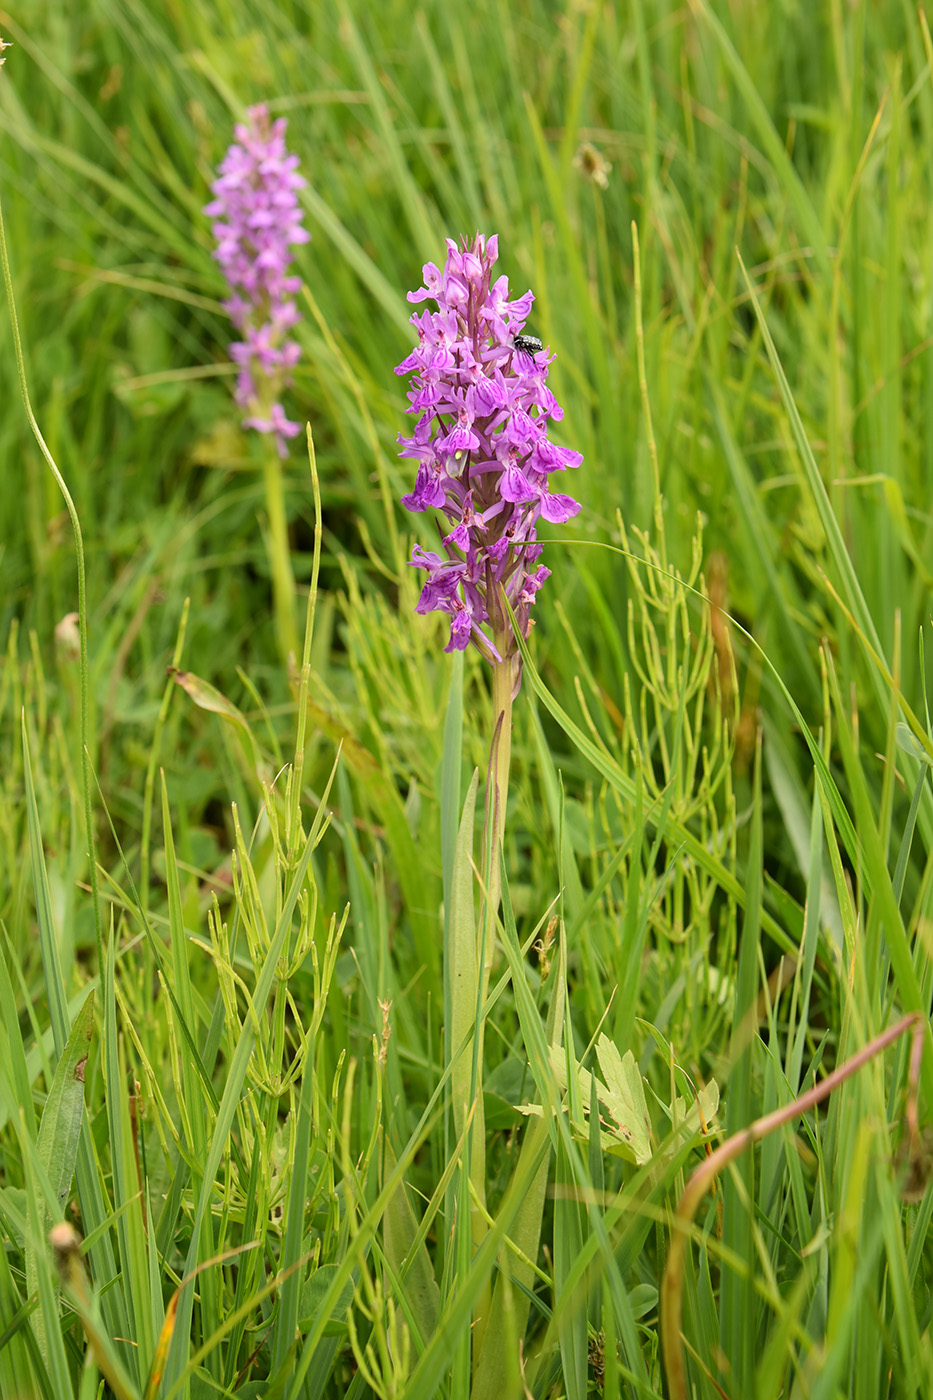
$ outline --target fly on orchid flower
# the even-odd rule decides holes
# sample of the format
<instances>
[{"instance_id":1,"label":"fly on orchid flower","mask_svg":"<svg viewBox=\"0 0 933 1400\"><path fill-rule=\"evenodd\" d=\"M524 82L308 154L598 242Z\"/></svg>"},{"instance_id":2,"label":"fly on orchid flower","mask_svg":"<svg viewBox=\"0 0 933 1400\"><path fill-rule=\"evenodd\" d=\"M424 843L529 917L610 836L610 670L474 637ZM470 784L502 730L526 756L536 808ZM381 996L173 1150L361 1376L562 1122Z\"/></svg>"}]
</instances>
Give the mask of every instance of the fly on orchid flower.
<instances>
[{"instance_id":1,"label":"fly on orchid flower","mask_svg":"<svg viewBox=\"0 0 933 1400\"><path fill-rule=\"evenodd\" d=\"M523 333L515 336L511 344L515 350L528 356L534 361L537 354L544 350L543 341L537 336Z\"/></svg>"},{"instance_id":2,"label":"fly on orchid flower","mask_svg":"<svg viewBox=\"0 0 933 1400\"><path fill-rule=\"evenodd\" d=\"M401 501L413 513L435 509L448 523L439 522L443 554L416 546L409 564L428 573L416 610L446 612L452 619L447 651L464 650L471 642L494 666L511 659L516 689L520 672L515 630L527 638L531 627L530 608L550 571L538 562L543 546L537 539L537 520L563 524L580 511L578 502L550 489L554 473L579 466L583 456L550 440L551 425L561 420L564 412L546 383L549 364L537 362L544 343L524 329L534 298L531 292L511 300L507 277L492 278L498 251L497 238L477 234L470 242L448 242L444 270L430 263L424 267L424 287L407 295L410 302L437 301L438 311L423 310L411 317L419 342L395 372L413 375L409 412L417 416L411 436L400 435L401 454L418 462L415 486ZM527 357L531 368L512 361Z\"/></svg>"}]
</instances>

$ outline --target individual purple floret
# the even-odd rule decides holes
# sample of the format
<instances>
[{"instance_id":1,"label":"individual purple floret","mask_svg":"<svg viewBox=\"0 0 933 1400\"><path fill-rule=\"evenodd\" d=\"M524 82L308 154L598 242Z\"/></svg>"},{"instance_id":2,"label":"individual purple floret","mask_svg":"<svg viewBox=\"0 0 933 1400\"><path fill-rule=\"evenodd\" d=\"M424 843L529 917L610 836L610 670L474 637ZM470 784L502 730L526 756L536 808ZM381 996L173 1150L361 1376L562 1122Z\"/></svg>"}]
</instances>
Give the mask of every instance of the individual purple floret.
<instances>
[{"instance_id":1,"label":"individual purple floret","mask_svg":"<svg viewBox=\"0 0 933 1400\"><path fill-rule=\"evenodd\" d=\"M307 183L297 172L298 157L287 153L285 143L286 119L270 122L267 107L258 104L248 110L248 123L235 125L236 140L226 153L211 191L216 197L203 211L217 220L211 228L218 245L214 253L224 272L233 294L224 304L243 339L230 345L230 357L239 367L235 400L250 412L244 425L273 435L281 457L287 454L286 439L300 433L300 424L288 421L278 399L301 352L297 343L286 336L300 318L292 298L300 287L300 278L287 275L291 259L290 246L309 241L295 192Z\"/></svg>"},{"instance_id":2,"label":"individual purple floret","mask_svg":"<svg viewBox=\"0 0 933 1400\"><path fill-rule=\"evenodd\" d=\"M582 455L548 440L549 423L563 418L563 410L545 383L551 359L535 337L522 334L534 298L530 291L510 302L507 277L492 280L491 270L497 259L497 238L477 234L471 243L448 240L444 271L429 263L423 268L424 287L407 295L410 303L434 299L439 309L412 315L419 344L396 369L397 374L413 373L409 412L418 415L411 436L400 435L401 454L418 462L414 490L401 501L413 513L436 509L448 524L439 528L441 553L415 546L410 565L428 573L417 607L418 612L444 611L452 617L447 651L463 650L471 642L495 665L515 655L516 649L502 595L508 599L522 636L527 637L532 624L529 611L550 570L537 563L542 547L535 534L538 518L562 524L581 510L575 499L550 491L550 474L581 465Z\"/></svg>"}]
</instances>

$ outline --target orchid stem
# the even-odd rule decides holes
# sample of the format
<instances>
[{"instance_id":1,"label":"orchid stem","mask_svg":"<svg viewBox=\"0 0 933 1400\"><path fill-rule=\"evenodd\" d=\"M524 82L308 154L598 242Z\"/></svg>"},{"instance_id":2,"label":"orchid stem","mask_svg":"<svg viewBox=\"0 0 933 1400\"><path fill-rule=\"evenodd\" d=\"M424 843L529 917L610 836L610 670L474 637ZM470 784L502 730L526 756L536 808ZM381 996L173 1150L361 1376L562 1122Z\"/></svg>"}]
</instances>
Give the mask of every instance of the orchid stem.
<instances>
[{"instance_id":1,"label":"orchid stem","mask_svg":"<svg viewBox=\"0 0 933 1400\"><path fill-rule=\"evenodd\" d=\"M487 995L489 980L495 954L497 917L501 894L500 852L504 836L509 782L511 747L512 686L512 664L510 659L494 664L492 693L494 717L494 734L490 770L491 791L489 804L491 823L488 856L489 861L485 931L483 942L483 999Z\"/></svg>"},{"instance_id":2,"label":"orchid stem","mask_svg":"<svg viewBox=\"0 0 933 1400\"><path fill-rule=\"evenodd\" d=\"M486 1001L495 954L498 913L501 895L501 851L504 834L510 769L513 666L508 654L511 635L496 636L496 643L505 659L494 664L492 692L494 718L487 791L486 894L485 917L479 922L477 948L477 981L481 988L478 1006ZM488 1215L486 1208L485 1126L482 1083L484 1024L480 1021L476 1028L476 1111L473 1125L470 1165L471 1199L471 1234L474 1250L479 1249L488 1231ZM491 1308L492 1290L490 1281L483 1290L474 1309L473 1345L474 1370L478 1364Z\"/></svg>"},{"instance_id":3,"label":"orchid stem","mask_svg":"<svg viewBox=\"0 0 933 1400\"><path fill-rule=\"evenodd\" d=\"M271 443L264 443L263 467L268 530L266 542L272 580L275 621L278 640L283 659L287 662L290 656L298 658L299 654L297 629L295 619L295 580L292 572L281 459Z\"/></svg>"}]
</instances>

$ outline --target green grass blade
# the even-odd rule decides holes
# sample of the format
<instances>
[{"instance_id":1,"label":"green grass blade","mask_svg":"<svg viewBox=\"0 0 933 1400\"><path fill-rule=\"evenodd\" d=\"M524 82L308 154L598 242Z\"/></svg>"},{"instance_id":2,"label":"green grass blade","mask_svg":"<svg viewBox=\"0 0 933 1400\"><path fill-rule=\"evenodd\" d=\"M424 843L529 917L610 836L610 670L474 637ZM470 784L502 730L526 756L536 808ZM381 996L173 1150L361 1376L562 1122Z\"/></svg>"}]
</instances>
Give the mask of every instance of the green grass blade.
<instances>
[{"instance_id":1,"label":"green grass blade","mask_svg":"<svg viewBox=\"0 0 933 1400\"><path fill-rule=\"evenodd\" d=\"M744 264L738 254L742 273L772 370L776 379L813 502L818 514L832 560L842 584L844 600L879 658L883 655L882 646L834 511L814 457L797 407L753 285Z\"/></svg>"},{"instance_id":2,"label":"green grass blade","mask_svg":"<svg viewBox=\"0 0 933 1400\"><path fill-rule=\"evenodd\" d=\"M127 1100L127 1072L116 1020L114 950L115 938L112 932L105 951L102 1045L105 1076L105 1094L117 1234L128 1315L128 1329L123 1339L131 1342L129 1366L135 1381L140 1382L147 1372L154 1352L156 1335L152 1327L152 1305L149 1293L147 1246L144 1221L145 1203L142 1197Z\"/></svg>"},{"instance_id":3,"label":"green grass blade","mask_svg":"<svg viewBox=\"0 0 933 1400\"><path fill-rule=\"evenodd\" d=\"M386 1257L391 1268L400 1279L400 1287L420 1334L421 1349L434 1333L439 1308L440 1296L429 1254L423 1239L419 1240L420 1228L408 1195L407 1185L403 1180L388 1202L383 1220L383 1238ZM384 1145L386 1173L391 1174L398 1165L387 1136Z\"/></svg>"},{"instance_id":4,"label":"green grass blade","mask_svg":"<svg viewBox=\"0 0 933 1400\"><path fill-rule=\"evenodd\" d=\"M43 1367L48 1377L55 1400L71 1400L74 1391L62 1337L57 1280L53 1275L46 1226L55 1192L38 1156L35 1145L23 1135L20 1139L24 1161L29 1161L33 1169L26 1172L28 1222L27 1245L27 1287L38 1292L38 1307L31 1320Z\"/></svg>"},{"instance_id":5,"label":"green grass blade","mask_svg":"<svg viewBox=\"0 0 933 1400\"><path fill-rule=\"evenodd\" d=\"M12 1088L16 1091L6 1112L15 1113L19 1108L23 1112L27 1130L34 1139L37 1127L28 1065L22 1036L19 1029L15 995L4 952L0 946L0 1061L9 1069Z\"/></svg>"},{"instance_id":6,"label":"green grass blade","mask_svg":"<svg viewBox=\"0 0 933 1400\"><path fill-rule=\"evenodd\" d=\"M691 0L692 6L713 35L729 72L742 97L761 145L798 219L801 230L811 248L821 273L826 274L830 271L829 251L825 231L809 196L774 125L756 86L730 40L723 25L704 0Z\"/></svg>"},{"instance_id":7,"label":"green grass blade","mask_svg":"<svg viewBox=\"0 0 933 1400\"><path fill-rule=\"evenodd\" d=\"M564 1148L561 1144L557 1155L554 1239L555 1306L559 1311L560 1321L558 1330L564 1383L568 1400L585 1400L587 1392L587 1312L584 1282L578 1282L576 1288L568 1288L568 1280L572 1267L582 1250L585 1213L579 1199L580 1186Z\"/></svg>"},{"instance_id":8,"label":"green grass blade","mask_svg":"<svg viewBox=\"0 0 933 1400\"><path fill-rule=\"evenodd\" d=\"M48 1252L47 1239L49 1229L54 1220L63 1218L64 1202L70 1192L74 1174L84 1108L85 1069L94 1022L94 996L90 993L79 1011L57 1065L40 1122L36 1145L37 1156L50 1196L33 1222L33 1202L30 1198L30 1235L26 1244L26 1276L28 1293L40 1287L40 1308L35 1317L37 1339L46 1364L55 1366L53 1355L60 1341L56 1305L54 1322L50 1317L46 1287L39 1276L44 1271L53 1296L57 1294L47 1264ZM59 1334L57 1344L49 1334L50 1326Z\"/></svg>"},{"instance_id":9,"label":"green grass blade","mask_svg":"<svg viewBox=\"0 0 933 1400\"><path fill-rule=\"evenodd\" d=\"M201 1234L222 1157L238 1108L243 1085L256 1039L257 1020L265 1011L276 975L278 962L286 947L294 911L303 889L318 835L318 821L307 838L300 858L292 874L275 930L251 999L251 1009L231 1060L204 1166L204 1173L198 1195L190 1245L183 1274L188 1278L200 1261ZM193 1289L189 1286L181 1291L163 1387L166 1398L177 1394L186 1372L190 1324L193 1305Z\"/></svg>"},{"instance_id":10,"label":"green grass blade","mask_svg":"<svg viewBox=\"0 0 933 1400\"><path fill-rule=\"evenodd\" d=\"M759 978L763 842L761 775L761 746L756 754L751 832L748 857L745 915L741 932L733 1018L732 1059L726 1098L726 1130L729 1136L747 1127L755 1116L752 1094L752 1066L755 1041L754 1020ZM723 1272L720 1306L720 1344L739 1392L751 1394L754 1382L756 1319L744 1279L728 1266ZM734 1257L745 1262L749 1277L754 1273L754 1257L752 1210L755 1197L752 1154L746 1154L734 1171L723 1179L722 1244ZM701 1354L709 1354L701 1344Z\"/></svg>"},{"instance_id":11,"label":"green grass blade","mask_svg":"<svg viewBox=\"0 0 933 1400\"><path fill-rule=\"evenodd\" d=\"M524 661L524 672L537 696L582 754L631 805L636 803L636 783L615 761L595 744L573 721L546 686L534 666L526 645L519 639ZM669 840L684 847L703 869L716 879L723 890L744 906L745 890L729 869L685 826L667 813L667 808L652 804L644 809L645 822L662 830ZM762 926L785 949L790 949L787 934L767 912L762 910Z\"/></svg>"},{"instance_id":12,"label":"green grass blade","mask_svg":"<svg viewBox=\"0 0 933 1400\"><path fill-rule=\"evenodd\" d=\"M71 1027L67 996L52 917L51 900L31 771L31 760L24 726L23 731L25 788L41 949L55 1045L59 1056L63 1052ZM76 1169L77 1182L83 1220L88 1234L97 1234L109 1213L100 1182L88 1122L84 1117L80 1133ZM102 1300L107 1325L114 1337L126 1337L128 1328L122 1290L119 1286L107 1290ZM117 1276L116 1261L109 1236L103 1233L91 1253L92 1268L98 1284L108 1283Z\"/></svg>"},{"instance_id":13,"label":"green grass blade","mask_svg":"<svg viewBox=\"0 0 933 1400\"><path fill-rule=\"evenodd\" d=\"M492 1315L498 1325L487 1329L471 1393L471 1400L496 1400L517 1384L515 1359L517 1346L524 1336L535 1279L534 1270L527 1261L537 1260L550 1169L551 1147L548 1122L543 1118L531 1117L525 1127L515 1175L529 1183L508 1234L518 1253L508 1249L499 1258L499 1273L492 1299ZM566 989L566 936L562 932L557 962L553 968L546 1031L548 1044L559 1046L563 1027Z\"/></svg>"},{"instance_id":14,"label":"green grass blade","mask_svg":"<svg viewBox=\"0 0 933 1400\"><path fill-rule=\"evenodd\" d=\"M291 1175L288 1198L285 1233L279 1269L284 1276L280 1290L272 1353L272 1374L283 1367L296 1342L302 1289L304 1282L304 1270L298 1265L305 1248L305 1210L312 1129L314 1082L314 1060L309 1047L304 1064L298 1096L294 1152L290 1163Z\"/></svg>"},{"instance_id":15,"label":"green grass blade","mask_svg":"<svg viewBox=\"0 0 933 1400\"><path fill-rule=\"evenodd\" d=\"M22 737L26 804L39 936L56 1053L59 1057L63 1054L71 1027L65 984L60 960L58 940L55 932L47 867L45 861L24 715L22 725Z\"/></svg>"}]
</instances>

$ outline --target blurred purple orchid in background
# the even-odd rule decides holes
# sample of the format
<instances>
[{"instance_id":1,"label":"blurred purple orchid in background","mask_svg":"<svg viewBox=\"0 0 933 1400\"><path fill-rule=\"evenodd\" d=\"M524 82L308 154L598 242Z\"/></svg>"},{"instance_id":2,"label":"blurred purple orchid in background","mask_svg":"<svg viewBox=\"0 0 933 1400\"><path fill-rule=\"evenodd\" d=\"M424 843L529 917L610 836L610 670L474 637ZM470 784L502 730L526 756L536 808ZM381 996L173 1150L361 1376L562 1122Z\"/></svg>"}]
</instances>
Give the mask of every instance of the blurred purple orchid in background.
<instances>
[{"instance_id":1,"label":"blurred purple orchid in background","mask_svg":"<svg viewBox=\"0 0 933 1400\"><path fill-rule=\"evenodd\" d=\"M441 610L452 617L448 651L465 649L471 641L494 666L512 658L518 688L517 651L502 596L508 600L523 638L531 629L530 607L551 570L537 563L543 547L535 534L538 518L560 524L575 516L581 507L572 497L550 491L550 474L581 465L582 455L548 440L549 423L563 418L563 411L546 384L550 358L535 338L521 334L534 299L530 291L510 301L507 276L492 282L498 239L477 234L470 244L448 241L444 271L429 263L423 268L424 287L407 295L410 303L434 299L439 309L411 316L420 342L395 370L399 374L413 373L409 412L419 415L410 436L400 435L401 454L418 462L415 486L401 501L411 512L440 511L451 528L440 530L442 554L415 546L410 565L428 573L416 610L422 613Z\"/></svg>"},{"instance_id":2,"label":"blurred purple orchid in background","mask_svg":"<svg viewBox=\"0 0 933 1400\"><path fill-rule=\"evenodd\" d=\"M300 287L300 278L288 275L292 245L309 242L295 192L306 184L297 171L299 157L288 154L285 144L286 119L270 122L267 107L258 104L247 111L248 123L235 126L236 141L228 149L211 190L216 197L203 211L217 220L211 228L218 245L214 254L231 286L232 296L223 303L244 339L230 344L230 357L239 367L235 401L250 412L243 425L274 436L280 456L287 455L286 439L299 434L300 425L287 419L278 399L301 352L297 343L286 336L300 318L292 298Z\"/></svg>"}]
</instances>

